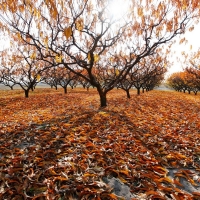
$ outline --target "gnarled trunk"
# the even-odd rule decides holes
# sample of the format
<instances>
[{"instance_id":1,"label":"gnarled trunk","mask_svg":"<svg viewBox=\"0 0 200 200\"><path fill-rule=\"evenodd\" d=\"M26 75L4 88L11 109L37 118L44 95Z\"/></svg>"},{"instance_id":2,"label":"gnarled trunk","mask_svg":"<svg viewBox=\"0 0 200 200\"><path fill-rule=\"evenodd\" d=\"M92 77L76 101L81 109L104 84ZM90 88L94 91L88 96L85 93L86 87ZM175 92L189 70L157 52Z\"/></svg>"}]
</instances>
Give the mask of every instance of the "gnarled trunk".
<instances>
[{"instance_id":1,"label":"gnarled trunk","mask_svg":"<svg viewBox=\"0 0 200 200\"><path fill-rule=\"evenodd\" d=\"M100 85L98 88L97 86L97 90L99 94L100 98L100 107L106 107L107 106L107 102L106 93L108 92L104 92L102 88L101 87Z\"/></svg>"}]
</instances>

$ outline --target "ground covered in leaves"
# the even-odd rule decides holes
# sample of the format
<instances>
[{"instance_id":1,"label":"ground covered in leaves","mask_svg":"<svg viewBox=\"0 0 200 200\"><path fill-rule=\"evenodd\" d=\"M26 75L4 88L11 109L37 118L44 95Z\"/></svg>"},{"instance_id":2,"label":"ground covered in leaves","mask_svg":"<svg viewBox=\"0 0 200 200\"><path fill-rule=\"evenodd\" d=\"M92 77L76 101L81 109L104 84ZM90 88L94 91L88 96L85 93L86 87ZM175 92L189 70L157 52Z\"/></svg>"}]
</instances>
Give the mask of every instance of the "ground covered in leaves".
<instances>
[{"instance_id":1,"label":"ground covered in leaves","mask_svg":"<svg viewBox=\"0 0 200 200\"><path fill-rule=\"evenodd\" d=\"M33 199L37 200L50 199L62 200L67 199L102 199L106 200L113 199L173 199L177 200L188 199L200 199L200 95L191 95L175 92L153 91L137 96L135 90L131 91L131 99L127 99L125 93L121 90L113 90L108 95L108 108L99 109L99 98L95 89L88 91L81 89L69 90L68 94L64 95L62 90L46 89L37 89L30 94L30 98L24 98L22 90L6 91L0 91L0 199ZM117 189L112 187L108 182L114 178L129 188L132 195L130 198L119 196ZM189 187L184 188L185 184Z\"/></svg>"}]
</instances>

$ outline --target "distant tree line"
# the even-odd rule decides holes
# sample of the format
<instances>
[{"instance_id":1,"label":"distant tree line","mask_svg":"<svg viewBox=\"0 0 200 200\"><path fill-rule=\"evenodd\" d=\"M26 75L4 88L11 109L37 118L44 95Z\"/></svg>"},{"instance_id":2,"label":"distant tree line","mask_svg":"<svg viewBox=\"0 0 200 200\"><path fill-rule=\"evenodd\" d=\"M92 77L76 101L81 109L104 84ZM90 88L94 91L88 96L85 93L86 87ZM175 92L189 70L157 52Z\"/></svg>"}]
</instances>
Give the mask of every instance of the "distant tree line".
<instances>
[{"instance_id":1,"label":"distant tree line","mask_svg":"<svg viewBox=\"0 0 200 200\"><path fill-rule=\"evenodd\" d=\"M189 67L191 68L186 68L185 70L181 72L177 72L170 75L170 76L167 80L167 85L172 88L176 90L177 91L181 92L181 91L185 93L186 91L190 94L192 92L194 92L195 95L197 95L197 92L200 91L200 70L197 69L193 67Z\"/></svg>"}]
</instances>

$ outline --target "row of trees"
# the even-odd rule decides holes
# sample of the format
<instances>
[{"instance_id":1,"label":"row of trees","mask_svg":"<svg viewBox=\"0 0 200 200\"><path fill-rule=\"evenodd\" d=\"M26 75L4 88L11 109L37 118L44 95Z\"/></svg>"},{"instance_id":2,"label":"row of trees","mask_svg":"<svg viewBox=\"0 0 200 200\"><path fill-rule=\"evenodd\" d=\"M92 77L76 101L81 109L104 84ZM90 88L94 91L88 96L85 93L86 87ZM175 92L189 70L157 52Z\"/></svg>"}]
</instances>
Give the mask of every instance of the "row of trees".
<instances>
[{"instance_id":1,"label":"row of trees","mask_svg":"<svg viewBox=\"0 0 200 200\"><path fill-rule=\"evenodd\" d=\"M36 72L35 65L31 65L30 62L27 68L21 66L15 62L18 67L15 66L11 67L2 66L0 70L0 78L2 85L9 86L12 90L14 85L19 85L23 89L25 93L25 97L28 97L29 91L34 89L39 82L45 83L57 89L58 86L60 86L64 89L64 93L67 93L67 88L69 85L72 89L78 85L81 85L85 88L89 89L90 86L93 86L88 81L72 72L64 67L56 67L46 68L42 71ZM149 91L160 84L164 78L164 75L167 71L163 57L150 56L151 60L145 60L145 59L134 67L125 78L118 83L116 87L125 90L129 99L130 97L129 90L134 86L137 90L138 95L141 89ZM103 86L104 88L109 83L112 73L114 77L121 72L117 70L113 73L109 68L99 71L97 67L96 72L96 76ZM24 59L27 61L27 58Z\"/></svg>"},{"instance_id":2,"label":"row of trees","mask_svg":"<svg viewBox=\"0 0 200 200\"><path fill-rule=\"evenodd\" d=\"M190 95L190 93L191 91L195 93L195 96L199 90L200 92L200 79L195 76L195 75L188 72L189 71L184 71L182 72L178 72L174 73L168 78L167 82L168 86L176 90L177 91L181 92L182 90L185 93L187 90Z\"/></svg>"},{"instance_id":3,"label":"row of trees","mask_svg":"<svg viewBox=\"0 0 200 200\"><path fill-rule=\"evenodd\" d=\"M188 59L187 57L186 63L187 67L182 72L178 72L171 74L167 81L168 86L176 90L177 91L182 91L185 93L187 90L188 92L189 93L194 92L195 96L199 90L200 91L200 50L198 50L198 51L190 55Z\"/></svg>"},{"instance_id":4,"label":"row of trees","mask_svg":"<svg viewBox=\"0 0 200 200\"><path fill-rule=\"evenodd\" d=\"M127 0L122 1L129 9L124 12L113 15L111 6L116 4L113 0L72 0L68 1L62 0L47 0L43 1L37 0L33 1L27 0L6 0L0 2L0 12L1 28L2 34L9 35L11 46L9 50L2 52L1 63L3 70L8 70L2 72L3 80L7 80L10 75L14 73L19 85L23 88L26 84L26 92L33 88L35 84L43 78L42 74L50 69L59 67L63 70L60 75L64 75L66 70L71 72L73 76L77 76L81 78L91 85L97 88L100 98L100 106L103 107L107 105L106 94L115 87L127 88L130 81L137 89L144 86L150 89L153 81L148 77L154 77L155 82L159 82L164 72L163 65L168 65L165 58L172 41L177 35L184 34L187 29L191 30L195 27L188 27L199 16L200 10L200 2L197 0L188 1L176 0L169 0L161 2L135 0L137 1ZM24 78L25 73L28 78Z\"/></svg>"}]
</instances>

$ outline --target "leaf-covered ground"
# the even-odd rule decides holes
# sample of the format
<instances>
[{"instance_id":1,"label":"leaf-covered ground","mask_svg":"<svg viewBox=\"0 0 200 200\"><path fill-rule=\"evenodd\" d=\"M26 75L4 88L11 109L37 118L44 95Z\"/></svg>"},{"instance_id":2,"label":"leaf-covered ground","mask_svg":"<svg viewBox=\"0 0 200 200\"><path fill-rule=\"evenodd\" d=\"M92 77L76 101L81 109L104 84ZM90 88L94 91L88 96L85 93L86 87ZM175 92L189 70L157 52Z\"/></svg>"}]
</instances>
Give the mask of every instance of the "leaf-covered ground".
<instances>
[{"instance_id":1,"label":"leaf-covered ground","mask_svg":"<svg viewBox=\"0 0 200 200\"><path fill-rule=\"evenodd\" d=\"M135 90L131 91L131 99L126 99L125 93L121 90L113 90L108 95L108 108L99 109L99 98L94 88L88 92L82 89L69 90L67 95L63 95L63 90L45 89L36 89L28 99L24 98L21 90L8 91L0 91L0 199L33 199L37 200L50 199L62 200L67 199L122 199L116 189L109 186L109 181L114 177L129 188L132 195L131 199L200 199L200 95L195 96L176 92L153 91L137 96Z\"/></svg>"}]
</instances>

